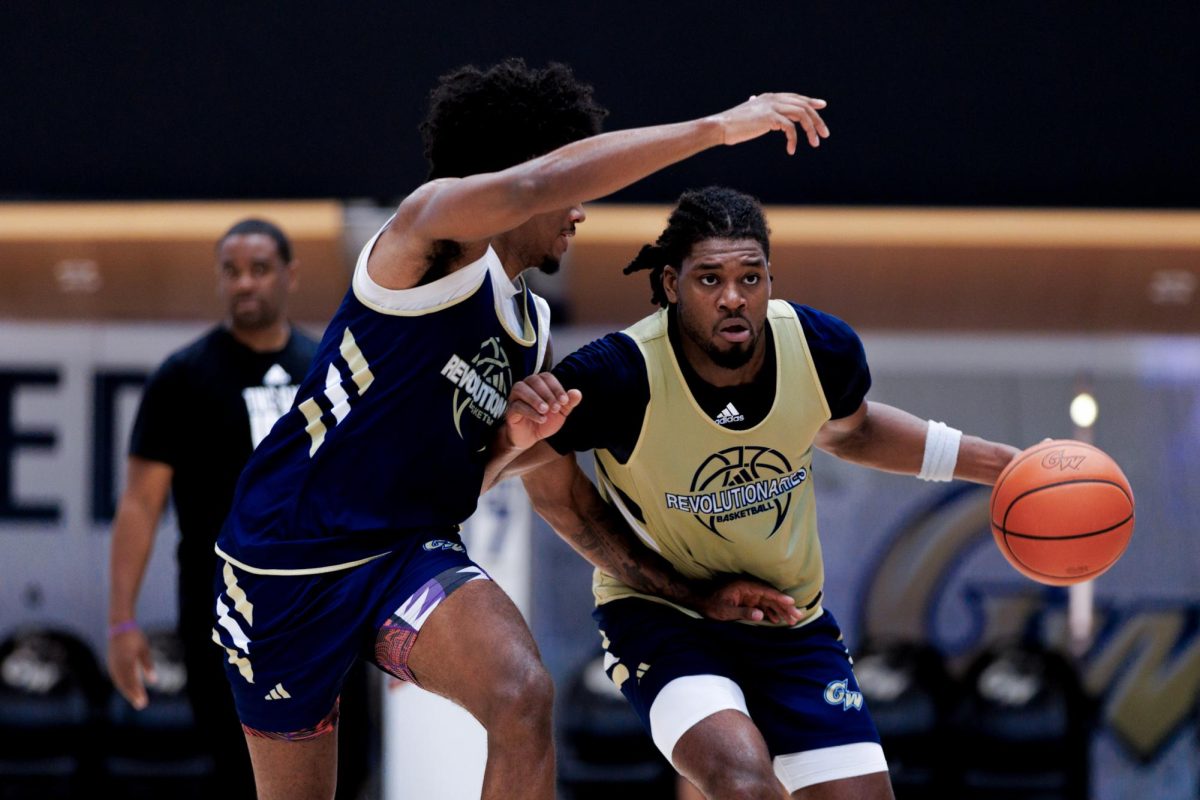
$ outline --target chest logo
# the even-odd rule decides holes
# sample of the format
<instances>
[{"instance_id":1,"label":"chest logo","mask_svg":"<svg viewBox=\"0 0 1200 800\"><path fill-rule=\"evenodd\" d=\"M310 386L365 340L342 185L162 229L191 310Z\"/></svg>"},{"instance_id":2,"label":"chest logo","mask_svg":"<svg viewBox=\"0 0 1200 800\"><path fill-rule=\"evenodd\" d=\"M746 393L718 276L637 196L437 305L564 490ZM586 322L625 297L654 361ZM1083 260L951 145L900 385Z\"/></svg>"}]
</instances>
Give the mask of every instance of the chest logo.
<instances>
[{"instance_id":1,"label":"chest logo","mask_svg":"<svg viewBox=\"0 0 1200 800\"><path fill-rule=\"evenodd\" d=\"M793 469L787 458L776 450L759 446L740 446L725 449L711 455L695 471L689 493L665 493L666 508L691 514L711 532L724 539L730 540L722 531L722 526L750 516L765 515L770 527L764 538L770 538L779 530L790 509L792 491L808 478L808 468Z\"/></svg>"},{"instance_id":2,"label":"chest logo","mask_svg":"<svg viewBox=\"0 0 1200 800\"><path fill-rule=\"evenodd\" d=\"M719 412L715 418L715 422L720 425L725 425L744 420L744 416L738 411L731 401Z\"/></svg>"},{"instance_id":3,"label":"chest logo","mask_svg":"<svg viewBox=\"0 0 1200 800\"><path fill-rule=\"evenodd\" d=\"M452 401L452 413L456 430L461 438L467 439L464 429L464 422L471 419L478 420L486 429L491 429L503 415L507 405L507 398L512 385L512 371L507 353L501 345L499 337L492 337L483 342L478 353L468 360L452 354L440 373L455 385Z\"/></svg>"}]
</instances>

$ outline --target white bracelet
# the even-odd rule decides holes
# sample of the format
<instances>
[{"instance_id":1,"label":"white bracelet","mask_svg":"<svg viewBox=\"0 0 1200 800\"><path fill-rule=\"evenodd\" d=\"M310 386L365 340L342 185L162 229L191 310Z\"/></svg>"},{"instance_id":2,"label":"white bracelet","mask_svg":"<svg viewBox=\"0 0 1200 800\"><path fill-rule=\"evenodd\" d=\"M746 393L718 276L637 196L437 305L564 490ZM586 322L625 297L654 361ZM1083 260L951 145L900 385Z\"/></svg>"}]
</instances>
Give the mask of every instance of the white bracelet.
<instances>
[{"instance_id":1,"label":"white bracelet","mask_svg":"<svg viewBox=\"0 0 1200 800\"><path fill-rule=\"evenodd\" d=\"M948 481L953 480L962 432L943 423L930 420L928 424L922 467L916 478L928 481Z\"/></svg>"}]
</instances>

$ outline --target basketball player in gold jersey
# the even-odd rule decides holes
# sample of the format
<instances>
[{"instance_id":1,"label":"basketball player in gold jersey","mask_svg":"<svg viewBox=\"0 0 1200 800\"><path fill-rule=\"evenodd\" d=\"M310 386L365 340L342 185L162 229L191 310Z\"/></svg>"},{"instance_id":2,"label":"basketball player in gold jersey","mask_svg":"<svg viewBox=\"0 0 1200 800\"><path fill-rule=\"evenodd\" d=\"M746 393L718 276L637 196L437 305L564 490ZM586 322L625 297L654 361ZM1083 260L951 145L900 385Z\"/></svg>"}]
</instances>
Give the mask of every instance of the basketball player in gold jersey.
<instances>
[{"instance_id":1,"label":"basketball player in gold jersey","mask_svg":"<svg viewBox=\"0 0 1200 800\"><path fill-rule=\"evenodd\" d=\"M625 273L649 269L654 301L663 308L629 328L590 343L547 373L533 375L515 390L510 415L535 414L538 400L579 390L583 397L558 434L534 447L518 465L536 510L568 540L592 526L627 526L686 577L752 576L795 598L795 613L770 613L762 624L713 621L661 598L645 595L598 569L593 586L608 674L629 700L664 756L708 798L892 798L892 791L878 734L867 711L835 618L823 606L823 565L817 530L812 470L813 446L855 463L930 480L963 479L991 485L1018 449L972 436L865 398L871 381L860 339L844 321L806 306L771 299L768 229L758 201L727 188L685 192L656 243L644 247ZM570 454L594 448L602 499Z\"/></svg>"}]
</instances>

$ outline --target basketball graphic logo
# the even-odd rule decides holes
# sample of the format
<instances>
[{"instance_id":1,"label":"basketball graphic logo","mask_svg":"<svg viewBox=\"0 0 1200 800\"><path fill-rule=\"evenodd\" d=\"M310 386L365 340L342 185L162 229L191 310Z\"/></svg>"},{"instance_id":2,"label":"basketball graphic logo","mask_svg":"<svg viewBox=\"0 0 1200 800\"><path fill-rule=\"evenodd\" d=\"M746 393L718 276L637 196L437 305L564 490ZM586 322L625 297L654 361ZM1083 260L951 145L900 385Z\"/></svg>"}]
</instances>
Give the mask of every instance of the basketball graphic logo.
<instances>
[{"instance_id":1,"label":"basketball graphic logo","mask_svg":"<svg viewBox=\"0 0 1200 800\"><path fill-rule=\"evenodd\" d=\"M508 355L502 346L499 337L492 337L482 342L478 353L468 361L453 355L441 372L456 385L452 399L452 411L456 431L463 440L484 437L502 416L507 406L507 398L512 386L512 372Z\"/></svg>"},{"instance_id":2,"label":"basketball graphic logo","mask_svg":"<svg viewBox=\"0 0 1200 800\"><path fill-rule=\"evenodd\" d=\"M809 470L804 467L794 470L785 456L776 450L760 446L739 446L724 449L709 456L694 473L690 494L667 493L666 497L667 507L689 512L710 531L726 540L732 540L722 528L749 517L763 515L762 536L768 539L778 531L787 515L792 500L791 491L806 480Z\"/></svg>"}]
</instances>

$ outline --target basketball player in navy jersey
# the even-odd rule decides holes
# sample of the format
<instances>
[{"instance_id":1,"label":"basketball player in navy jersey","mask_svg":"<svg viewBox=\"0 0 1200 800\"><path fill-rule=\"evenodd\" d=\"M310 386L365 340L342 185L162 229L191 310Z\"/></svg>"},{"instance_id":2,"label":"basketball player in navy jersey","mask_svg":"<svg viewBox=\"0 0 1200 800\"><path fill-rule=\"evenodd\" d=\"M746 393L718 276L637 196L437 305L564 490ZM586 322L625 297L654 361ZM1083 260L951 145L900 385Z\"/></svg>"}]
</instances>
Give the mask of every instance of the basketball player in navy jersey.
<instances>
[{"instance_id":1,"label":"basketball player in navy jersey","mask_svg":"<svg viewBox=\"0 0 1200 800\"><path fill-rule=\"evenodd\" d=\"M860 339L842 320L805 306L770 298L769 240L765 218L757 200L725 188L684 193L656 244L645 246L625 273L650 269L653 299L662 309L626 330L597 340L568 357L550 373L531 376L515 391L510 416L533 412L525 399L581 392L582 399L557 434L531 448L509 471L523 475L535 509L563 536L601 524L626 524L652 549L691 579L735 572L763 580L794 598L801 619L771 615L759 625L704 619L678 604L665 603L599 567L593 585L608 674L634 707L662 754L708 798L891 798L886 762L832 614L823 608L823 566L817 532L812 470L813 445L852 462L932 480L964 479L991 485L1017 451L865 399L871 378ZM594 448L600 496L569 454Z\"/></svg>"},{"instance_id":2,"label":"basketball player in navy jersey","mask_svg":"<svg viewBox=\"0 0 1200 800\"><path fill-rule=\"evenodd\" d=\"M469 559L457 532L495 468L559 427L575 400L555 398L505 425L506 400L514 382L545 366L547 307L518 277L529 266L553 270L585 216L581 205L710 147L747 141L777 129L786 135L788 153L796 150L798 124L812 147L829 132L818 114L825 102L793 94L765 94L721 113L683 123L597 134L603 111L564 65L536 70L514 59L485 70L467 66L442 77L432 94L429 116L422 125L432 179L413 192L362 250L345 300L330 323L294 406L258 448L239 481L235 505L219 539L215 638L227 653L227 671L252 756L260 799L331 798L333 791L339 687L349 665L365 656L386 672L449 698L475 716L487 731L484 798L553 798L554 756L551 738L552 685L528 630L511 600Z\"/></svg>"}]
</instances>

